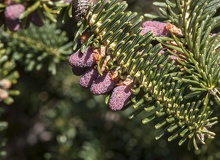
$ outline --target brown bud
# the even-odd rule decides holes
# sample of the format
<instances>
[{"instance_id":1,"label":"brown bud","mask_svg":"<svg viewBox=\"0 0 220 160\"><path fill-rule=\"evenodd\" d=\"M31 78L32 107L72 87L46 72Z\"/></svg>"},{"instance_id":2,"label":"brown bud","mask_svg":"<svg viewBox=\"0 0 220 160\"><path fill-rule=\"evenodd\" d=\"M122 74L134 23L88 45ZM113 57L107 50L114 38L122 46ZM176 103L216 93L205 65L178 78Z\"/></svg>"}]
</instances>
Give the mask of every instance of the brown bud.
<instances>
[{"instance_id":1,"label":"brown bud","mask_svg":"<svg viewBox=\"0 0 220 160\"><path fill-rule=\"evenodd\" d=\"M181 29L170 23L167 23L166 25L166 29L169 30L170 30L170 32L174 33L174 34L179 36L183 36L183 34L181 30Z\"/></svg>"}]
</instances>

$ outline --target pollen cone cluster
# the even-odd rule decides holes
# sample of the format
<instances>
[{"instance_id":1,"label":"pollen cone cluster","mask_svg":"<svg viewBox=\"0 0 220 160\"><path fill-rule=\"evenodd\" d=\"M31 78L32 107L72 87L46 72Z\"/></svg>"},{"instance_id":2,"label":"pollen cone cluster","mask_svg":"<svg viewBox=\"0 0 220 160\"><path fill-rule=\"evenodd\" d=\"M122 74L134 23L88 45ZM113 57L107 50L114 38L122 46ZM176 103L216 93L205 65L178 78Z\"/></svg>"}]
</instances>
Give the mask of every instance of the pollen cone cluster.
<instances>
[{"instance_id":1,"label":"pollen cone cluster","mask_svg":"<svg viewBox=\"0 0 220 160\"><path fill-rule=\"evenodd\" d=\"M96 49L91 48L93 47L88 47L83 54L79 51L78 51L72 54L69 59L69 63L72 67L73 73L78 76L81 75L80 82L79 82L82 88L90 88L91 93L95 95L107 94L111 94L109 101L109 107L113 110L121 110L129 100L131 95L131 85L126 86L118 76L117 77L118 71L116 70L103 70L99 73L97 69L98 61L97 57L101 56L100 52Z\"/></svg>"}]
</instances>

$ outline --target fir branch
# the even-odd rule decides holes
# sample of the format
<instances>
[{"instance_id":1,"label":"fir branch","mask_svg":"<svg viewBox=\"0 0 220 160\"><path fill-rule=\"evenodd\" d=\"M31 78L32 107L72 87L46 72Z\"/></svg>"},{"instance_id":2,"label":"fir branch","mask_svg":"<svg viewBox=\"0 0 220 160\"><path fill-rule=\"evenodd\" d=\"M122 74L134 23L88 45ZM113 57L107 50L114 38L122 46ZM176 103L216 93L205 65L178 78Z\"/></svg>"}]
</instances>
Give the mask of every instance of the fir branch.
<instances>
[{"instance_id":1,"label":"fir branch","mask_svg":"<svg viewBox=\"0 0 220 160\"><path fill-rule=\"evenodd\" d=\"M71 53L70 46L71 48L71 43L69 43L65 32L61 32L61 30L57 29L55 24L46 23L43 27L38 28L38 27L33 26L25 30L21 30L15 33L9 32L3 32L1 37L4 41L11 48L8 51L11 55L12 58L25 63L25 68L29 71L34 69L39 70L44 67L49 69L48 70L54 74L56 73L56 64L63 60L65 60L67 55ZM47 65L43 65L46 61Z\"/></svg>"},{"instance_id":2,"label":"fir branch","mask_svg":"<svg viewBox=\"0 0 220 160\"><path fill-rule=\"evenodd\" d=\"M10 60L9 56L6 54L6 50L4 44L0 41L0 84L0 117L1 115L1 118L5 111L3 107L3 103L7 104L8 105L12 103L14 101L12 97L19 94L19 91L17 90L12 89L12 85L16 83L19 76L18 72L16 71L15 70L15 64L13 60ZM7 129L8 125L9 124L5 121L1 119L0 124L0 158L3 159L5 158L7 154L4 148L7 140L4 134L5 134L5 130Z\"/></svg>"},{"instance_id":3,"label":"fir branch","mask_svg":"<svg viewBox=\"0 0 220 160\"><path fill-rule=\"evenodd\" d=\"M218 36L219 34L212 36L211 31L215 28L217 20L214 16L216 11L220 6L219 1L212 0L214 1L182 1L180 4L180 1L176 1L178 11L175 10L179 18L175 20L182 31L184 37L178 37L171 32L175 44L171 45L167 42L158 40L166 46L173 50L177 48L183 53L176 54L177 58L179 61L184 61L184 63L180 63L181 73L181 78L174 77L174 79L181 81L185 87L186 87L190 90L184 92L183 97L188 101L197 100L198 102L201 101L202 105L198 108L203 118L202 128L197 130L199 134L197 137L204 144L204 135L198 131L206 130L210 118L204 113L212 113L214 107L212 98L213 94L213 90L217 91L214 94L217 102L220 97L216 94L218 89L219 83L217 79L219 79L219 53L216 49L218 45ZM170 6L168 1L166 1L166 9L162 10L164 14L169 20L174 22L173 19L169 18L168 6ZM197 150L197 144L194 141L194 145ZM203 139L201 140L201 135L203 135ZM204 126L205 119L207 121ZM210 137L212 134L205 137Z\"/></svg>"},{"instance_id":4,"label":"fir branch","mask_svg":"<svg viewBox=\"0 0 220 160\"><path fill-rule=\"evenodd\" d=\"M19 76L18 72L14 70L15 68L15 62L9 59L9 57L6 53L6 49L5 49L3 44L0 40L0 62L1 66L0 71L0 102L2 101L7 104L9 104L13 102L13 98L10 96L14 95L18 95L19 93L19 91L11 89L12 84L13 84L17 83L17 80Z\"/></svg>"},{"instance_id":5,"label":"fir branch","mask_svg":"<svg viewBox=\"0 0 220 160\"><path fill-rule=\"evenodd\" d=\"M100 56L95 67L101 76L103 71L116 70L117 76L122 81L126 81L121 83L128 84L132 83L132 97L127 106L132 106L136 111L129 117L133 117L144 111L150 112L147 117L142 121L145 123L154 120L159 121L154 128L162 130L161 134L156 137L157 140L163 135L165 131L172 132L176 132L168 140L170 141L176 138L180 137L179 146L189 139L188 148L193 144L196 150L198 141L204 144L206 138L213 138L215 134L208 130L213 125L217 123L217 118L212 116L213 111L212 107L213 103L210 99L211 95L215 95L215 99L219 100L218 93L219 82L211 77L219 78L219 72L213 72L219 69L219 54L216 49L218 45L218 34L215 36L211 36L211 30L217 26L218 17L212 18L214 14L213 7L216 11L219 5L219 1L202 2L182 1L176 0L176 3L166 0L166 2L156 4L165 9L160 9L162 14L168 20L173 24L168 23L164 26L170 31L170 37L156 37L149 32L141 36L139 28L142 18L136 19L133 13L125 11L126 7L126 2L117 3L113 0L108 2L100 1L82 17L78 24L79 28L76 34L74 42L74 49L81 45L80 50L83 54L86 48L91 47L99 50ZM194 4L199 14L202 10L203 15L191 14ZM175 61L179 64L174 64L170 59L172 55L176 56ZM158 53L162 50L162 44L167 50L162 54ZM158 40L158 45L153 44L154 40ZM101 49L104 45L104 55ZM104 63L105 69L100 68ZM86 40L79 40L84 36ZM204 2L207 8L203 7ZM108 59L106 64L104 59ZM207 26L211 29L206 30ZM209 44L205 43L212 42Z\"/></svg>"}]
</instances>

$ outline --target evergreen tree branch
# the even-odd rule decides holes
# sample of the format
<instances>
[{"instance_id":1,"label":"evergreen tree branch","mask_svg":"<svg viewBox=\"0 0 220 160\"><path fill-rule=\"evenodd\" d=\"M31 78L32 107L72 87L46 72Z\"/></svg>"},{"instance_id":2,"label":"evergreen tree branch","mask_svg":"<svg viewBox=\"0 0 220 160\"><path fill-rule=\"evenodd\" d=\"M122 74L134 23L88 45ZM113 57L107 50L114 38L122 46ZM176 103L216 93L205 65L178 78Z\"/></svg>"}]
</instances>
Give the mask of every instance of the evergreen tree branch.
<instances>
[{"instance_id":1,"label":"evergreen tree branch","mask_svg":"<svg viewBox=\"0 0 220 160\"><path fill-rule=\"evenodd\" d=\"M11 89L12 84L14 84L16 83L19 76L18 72L14 70L15 68L15 63L12 59L11 61L9 57L6 53L6 48L5 50L4 45L0 40L0 66L1 64L0 73L0 102L2 101L7 104L9 104L13 102L13 98L10 96L14 95L18 95L19 93L19 91Z\"/></svg>"},{"instance_id":2,"label":"evergreen tree branch","mask_svg":"<svg viewBox=\"0 0 220 160\"><path fill-rule=\"evenodd\" d=\"M205 1L184 1L176 0L176 4L168 0L163 3L155 3L162 8L160 10L163 16L172 24L166 23L166 29L169 30L170 37L157 37L149 32L141 36L139 27L143 18L136 20L132 18L133 13L124 11L126 8L126 3L117 3L113 0L108 2L100 1L95 5L93 9L89 9L78 23L79 29L76 34L74 42L74 49L81 45L80 50L83 54L86 48L90 47L98 49L101 56L97 63L97 69L101 76L103 71L109 71L116 69L120 81L126 81L128 78L132 83L132 96L127 107L131 106L135 109L134 113L129 116L132 118L143 111L147 111L147 116L143 121L144 124L154 120L159 122L155 126L156 129L162 129L162 132L155 138L158 139L167 131L171 133L174 132L168 139L170 141L176 138L180 137L179 146L189 139L188 148L193 144L196 150L198 147L197 142L205 143L205 138L214 138L215 133L208 130L217 122L217 118L212 116L213 109L216 104L211 96L215 95L215 99L219 100L218 91L219 84L218 79L219 71L219 54L216 49L218 46L218 34L211 37L211 30L217 26L218 17L214 18L213 7L216 11L219 7L219 2L214 0L205 3ZM104 70L100 69L108 54L110 56ZM105 51L103 56L100 47L105 45ZM162 45L166 47L165 53L161 54ZM85 41L79 41L82 36L86 36ZM172 56L175 56L175 65L172 60ZM108 103L110 96L107 96L106 102ZM158 41L158 44L154 44L154 40ZM133 22L126 21L131 18ZM194 11L195 5L198 10ZM128 82L119 82L122 83L126 84ZM121 33L120 29L124 30Z\"/></svg>"},{"instance_id":3,"label":"evergreen tree branch","mask_svg":"<svg viewBox=\"0 0 220 160\"><path fill-rule=\"evenodd\" d=\"M71 43L68 43L68 38L66 37L66 33L56 28L55 24L44 23L46 24L42 27L38 28L38 27L33 26L25 30L21 30L17 32L11 33L13 32L7 32L3 31L1 38L10 48L8 51L11 55L12 58L24 63L26 65L25 68L30 71L34 69L39 70L43 68L48 68L48 70L54 74L56 73L56 64L63 60L65 60L67 55L71 54ZM46 61L47 65L44 65Z\"/></svg>"}]
</instances>

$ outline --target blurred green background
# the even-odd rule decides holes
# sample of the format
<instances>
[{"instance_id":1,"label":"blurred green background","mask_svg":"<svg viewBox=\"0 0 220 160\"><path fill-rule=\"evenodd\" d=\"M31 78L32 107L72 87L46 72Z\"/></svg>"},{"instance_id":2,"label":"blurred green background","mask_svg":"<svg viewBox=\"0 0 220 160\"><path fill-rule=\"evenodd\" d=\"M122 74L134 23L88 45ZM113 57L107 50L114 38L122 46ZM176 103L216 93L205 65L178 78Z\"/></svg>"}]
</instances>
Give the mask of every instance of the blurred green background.
<instances>
[{"instance_id":1,"label":"blurred green background","mask_svg":"<svg viewBox=\"0 0 220 160\"><path fill-rule=\"evenodd\" d=\"M220 159L220 153L218 150L220 143L219 136L202 148L197 152L187 150L186 146L178 147L177 141L172 142L167 142L166 134L161 140L156 141L154 138L156 132L152 123L145 125L141 125L141 115L132 120L128 120L128 116L131 111L127 110L119 112L111 112L104 102L104 96L94 96L87 90L80 87L78 83L79 77L73 75L67 60L57 64L57 74L53 75L46 70L29 72L24 71L25 65L19 62L16 69L20 72L20 78L14 88L20 90L20 96L14 97L15 102L9 106L3 105L6 111L1 118L7 121L9 125L4 136L7 138L7 144L4 148L8 153L7 159L10 160L178 160L209 160ZM137 12L141 15L145 13L152 13L159 14L155 7L152 6L153 0L127 0L129 5L128 9ZM76 23L75 19L69 19L65 25L59 23L58 27L67 32L70 41L73 39Z\"/></svg>"}]
</instances>

